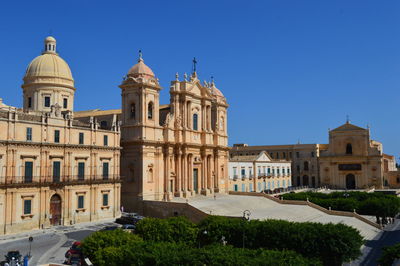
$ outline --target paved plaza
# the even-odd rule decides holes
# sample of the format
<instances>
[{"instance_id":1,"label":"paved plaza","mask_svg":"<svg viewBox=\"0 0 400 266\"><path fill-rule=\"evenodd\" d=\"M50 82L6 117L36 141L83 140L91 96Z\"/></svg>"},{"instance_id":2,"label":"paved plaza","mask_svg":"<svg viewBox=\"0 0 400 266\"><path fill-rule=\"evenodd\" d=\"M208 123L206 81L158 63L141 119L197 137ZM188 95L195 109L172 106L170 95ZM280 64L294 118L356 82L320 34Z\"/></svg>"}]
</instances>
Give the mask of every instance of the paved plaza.
<instances>
[{"instance_id":1,"label":"paved plaza","mask_svg":"<svg viewBox=\"0 0 400 266\"><path fill-rule=\"evenodd\" d=\"M199 196L189 199L187 203L194 207L195 207L206 213L214 215L242 217L244 210L248 210L251 212L250 219L258 219L262 220L267 219L280 219L289 221L300 222L338 223L342 223L353 227L359 230L362 236L367 240L371 240L375 238L380 231L380 230L362 221L352 217L347 217L327 214L321 211L306 205L300 205L280 204L272 200L262 197L235 195L217 195L215 199L211 197ZM177 201L182 202L182 200L178 200Z\"/></svg>"}]
</instances>

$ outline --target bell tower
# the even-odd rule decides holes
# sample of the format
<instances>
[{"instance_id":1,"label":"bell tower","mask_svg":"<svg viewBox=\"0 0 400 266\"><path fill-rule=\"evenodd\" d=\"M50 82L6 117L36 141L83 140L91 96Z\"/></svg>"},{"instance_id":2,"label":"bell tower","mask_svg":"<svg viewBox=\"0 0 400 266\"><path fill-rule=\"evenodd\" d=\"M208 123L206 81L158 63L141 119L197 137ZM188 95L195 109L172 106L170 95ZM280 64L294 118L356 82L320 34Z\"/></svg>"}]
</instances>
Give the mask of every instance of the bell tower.
<instances>
[{"instance_id":1,"label":"bell tower","mask_svg":"<svg viewBox=\"0 0 400 266\"><path fill-rule=\"evenodd\" d=\"M131 68L120 86L122 90L122 139L127 141L140 140L150 140L157 141L162 135L159 123L159 92L161 88L153 72L144 62L141 51L139 51L139 56L138 63Z\"/></svg>"},{"instance_id":2,"label":"bell tower","mask_svg":"<svg viewBox=\"0 0 400 266\"><path fill-rule=\"evenodd\" d=\"M157 144L163 141L163 129L160 125L159 108L159 93L161 89L158 80L151 69L145 63L139 50L139 58L137 63L128 72L120 86L122 91L121 138L121 144L122 148L121 155L124 159L121 163L121 174L124 178L124 184L121 189L122 199L122 204L129 210L139 208L138 203L145 199L156 200L161 200L163 193L163 185L159 180L159 175L163 170L163 166L161 162L163 161L162 148Z\"/></svg>"}]
</instances>

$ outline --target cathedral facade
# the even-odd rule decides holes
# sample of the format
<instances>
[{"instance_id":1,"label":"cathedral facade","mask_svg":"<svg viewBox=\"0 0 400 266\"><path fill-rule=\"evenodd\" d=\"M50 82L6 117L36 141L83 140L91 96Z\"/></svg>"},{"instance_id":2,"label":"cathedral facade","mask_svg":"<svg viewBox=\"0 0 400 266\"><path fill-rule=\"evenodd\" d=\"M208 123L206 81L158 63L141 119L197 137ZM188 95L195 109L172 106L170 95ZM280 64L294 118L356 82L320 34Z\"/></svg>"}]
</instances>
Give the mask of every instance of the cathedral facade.
<instances>
[{"instance_id":1,"label":"cathedral facade","mask_svg":"<svg viewBox=\"0 0 400 266\"><path fill-rule=\"evenodd\" d=\"M224 96L216 87L213 81L201 83L195 70L189 77L185 74L183 80L179 80L178 74L170 86L170 105L160 105L159 95L161 87L152 70L146 65L140 55L138 63L131 68L120 86L122 93L121 126L121 145L123 149L121 156L121 174L124 178L121 197L124 207L130 208L142 200L170 200L176 197L191 197L198 194L207 195L215 193L228 193L228 147L227 124L227 111L228 105Z\"/></svg>"}]
</instances>

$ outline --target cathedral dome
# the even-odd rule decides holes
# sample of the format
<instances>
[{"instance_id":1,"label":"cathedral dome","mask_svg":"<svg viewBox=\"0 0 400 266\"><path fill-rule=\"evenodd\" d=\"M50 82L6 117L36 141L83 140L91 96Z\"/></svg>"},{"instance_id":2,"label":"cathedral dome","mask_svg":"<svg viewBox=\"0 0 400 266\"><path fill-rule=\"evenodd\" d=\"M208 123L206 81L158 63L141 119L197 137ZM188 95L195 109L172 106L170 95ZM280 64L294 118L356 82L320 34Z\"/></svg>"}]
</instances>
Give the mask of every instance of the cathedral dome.
<instances>
[{"instance_id":1,"label":"cathedral dome","mask_svg":"<svg viewBox=\"0 0 400 266\"><path fill-rule=\"evenodd\" d=\"M45 48L43 53L39 56L32 60L28 66L23 80L27 81L33 78L43 77L60 78L69 80L73 82L73 79L71 71L68 65L56 52L56 40L50 36L45 39Z\"/></svg>"},{"instance_id":2,"label":"cathedral dome","mask_svg":"<svg viewBox=\"0 0 400 266\"><path fill-rule=\"evenodd\" d=\"M128 75L136 76L141 75L145 75L153 77L155 77L154 73L153 72L144 62L141 52L139 52L139 58L138 63L131 67L129 71L128 70Z\"/></svg>"}]
</instances>

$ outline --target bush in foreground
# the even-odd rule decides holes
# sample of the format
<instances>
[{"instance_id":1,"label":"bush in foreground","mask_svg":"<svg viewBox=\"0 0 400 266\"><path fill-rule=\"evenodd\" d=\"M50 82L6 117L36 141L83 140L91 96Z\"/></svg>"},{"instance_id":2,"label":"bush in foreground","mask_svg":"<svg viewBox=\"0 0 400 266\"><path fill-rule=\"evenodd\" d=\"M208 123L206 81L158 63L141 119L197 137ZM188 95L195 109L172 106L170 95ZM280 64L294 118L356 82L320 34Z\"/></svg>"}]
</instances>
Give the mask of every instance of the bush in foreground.
<instances>
[{"instance_id":1,"label":"bush in foreground","mask_svg":"<svg viewBox=\"0 0 400 266\"><path fill-rule=\"evenodd\" d=\"M209 244L219 242L223 236L229 244L235 247L243 247L243 242L246 248L255 249L263 248L267 249L292 250L297 252L306 257L320 259L326 265L340 265L344 262L352 260L356 258L360 255L360 250L363 240L358 230L343 224L298 223L278 220L270 220L264 221L254 220L249 222L239 219L235 219L223 217L211 216L201 222L199 225L200 232L207 232L207 234L203 234L203 244Z\"/></svg>"},{"instance_id":2,"label":"bush in foreground","mask_svg":"<svg viewBox=\"0 0 400 266\"><path fill-rule=\"evenodd\" d=\"M292 251L287 251L265 250L259 249L255 250L236 248L231 246L215 245L198 248L181 243L162 242L142 241L137 238L125 242L115 247L115 238L121 237L121 233L116 231L109 232L99 232L94 234L83 241L83 247L84 251L89 250L94 253L87 253L93 264L98 266L108 265L112 266L121 265L197 265L201 266L206 265L283 265L322 265L318 260L305 258L298 254ZM102 245L93 246L93 242L97 240L101 241ZM124 239L130 239L130 236L123 236ZM122 232L124 234L131 235L130 233ZM107 239L111 241L102 242Z\"/></svg>"},{"instance_id":3,"label":"bush in foreground","mask_svg":"<svg viewBox=\"0 0 400 266\"><path fill-rule=\"evenodd\" d=\"M395 245L392 246L384 247L382 251L383 251L381 256L378 262L383 266L392 266L395 260L400 260L400 243Z\"/></svg>"}]
</instances>

